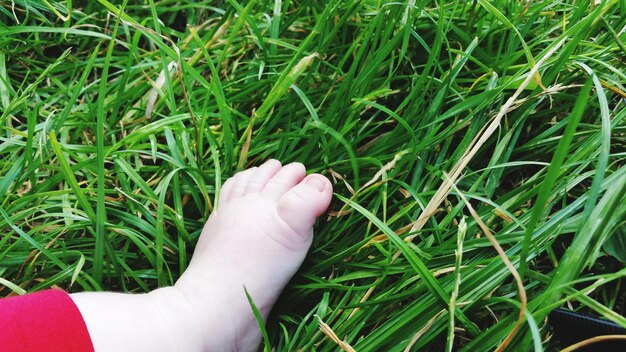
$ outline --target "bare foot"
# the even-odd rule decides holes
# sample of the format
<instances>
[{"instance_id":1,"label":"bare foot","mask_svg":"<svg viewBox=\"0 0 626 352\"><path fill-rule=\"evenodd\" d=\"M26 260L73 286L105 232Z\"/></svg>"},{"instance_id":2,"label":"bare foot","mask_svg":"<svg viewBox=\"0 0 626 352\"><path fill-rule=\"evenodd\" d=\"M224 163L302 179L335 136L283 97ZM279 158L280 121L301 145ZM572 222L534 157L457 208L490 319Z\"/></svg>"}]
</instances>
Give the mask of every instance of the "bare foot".
<instances>
[{"instance_id":1,"label":"bare foot","mask_svg":"<svg viewBox=\"0 0 626 352\"><path fill-rule=\"evenodd\" d=\"M293 163L282 167L279 161L270 160L258 168L254 167L239 173L224 183L217 210L210 217L203 230L189 267L175 286L187 299L194 312L198 327L205 327L204 350L219 351L231 350L250 351L258 347L261 334L249 303L245 295L244 286L265 319L282 290L301 264L310 246L312 239L312 227L317 217L327 209L332 196L332 186L328 179L318 174L306 176L303 164Z\"/></svg>"},{"instance_id":2,"label":"bare foot","mask_svg":"<svg viewBox=\"0 0 626 352\"><path fill-rule=\"evenodd\" d=\"M104 292L71 294L84 319L96 351L251 351L258 348L261 336L255 317L244 291L245 287L265 320L282 290L301 264L312 242L312 227L317 217L327 209L332 195L331 182L322 175L314 174L305 177L305 167L296 162L283 167L277 160L271 160L260 166L240 172L225 183L216 209L204 227L189 268L173 287L160 288L147 294L125 294Z\"/></svg>"}]
</instances>

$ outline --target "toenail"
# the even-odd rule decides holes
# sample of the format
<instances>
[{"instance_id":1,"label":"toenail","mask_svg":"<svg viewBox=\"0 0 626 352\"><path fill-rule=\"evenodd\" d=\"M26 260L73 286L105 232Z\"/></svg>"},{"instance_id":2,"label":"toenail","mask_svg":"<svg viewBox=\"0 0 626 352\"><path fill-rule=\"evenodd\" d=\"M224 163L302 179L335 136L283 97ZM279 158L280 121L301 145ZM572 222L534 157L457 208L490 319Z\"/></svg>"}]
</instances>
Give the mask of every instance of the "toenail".
<instances>
[{"instance_id":1,"label":"toenail","mask_svg":"<svg viewBox=\"0 0 626 352\"><path fill-rule=\"evenodd\" d=\"M310 176L306 181L307 184L310 185L320 192L324 190L325 186L326 185L324 181L318 177L314 176Z\"/></svg>"}]
</instances>

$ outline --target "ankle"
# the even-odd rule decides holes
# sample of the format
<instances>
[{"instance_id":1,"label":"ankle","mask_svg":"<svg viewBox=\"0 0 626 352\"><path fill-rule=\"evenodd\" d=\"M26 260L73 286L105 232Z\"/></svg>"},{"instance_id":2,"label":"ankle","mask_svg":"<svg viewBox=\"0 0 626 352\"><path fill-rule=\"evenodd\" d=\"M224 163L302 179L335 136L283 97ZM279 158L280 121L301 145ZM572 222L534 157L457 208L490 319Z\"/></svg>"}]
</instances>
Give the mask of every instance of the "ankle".
<instances>
[{"instance_id":1,"label":"ankle","mask_svg":"<svg viewBox=\"0 0 626 352\"><path fill-rule=\"evenodd\" d=\"M175 285L175 287L191 309L195 319L202 328L204 333L204 351L250 351L255 350L260 340L261 335L258 323L246 298L242 284L232 282L228 278L207 280L207 277L194 277L187 271ZM262 312L264 319L272 305L265 304L258 307ZM264 302L269 299L262 299L259 301Z\"/></svg>"},{"instance_id":2,"label":"ankle","mask_svg":"<svg viewBox=\"0 0 626 352\"><path fill-rule=\"evenodd\" d=\"M204 351L207 345L205 340L205 327L202 321L198 318L198 314L195 308L188 299L184 292L173 286L156 289L146 295L156 312L158 312L163 324L169 332L170 339L178 346L180 351Z\"/></svg>"}]
</instances>

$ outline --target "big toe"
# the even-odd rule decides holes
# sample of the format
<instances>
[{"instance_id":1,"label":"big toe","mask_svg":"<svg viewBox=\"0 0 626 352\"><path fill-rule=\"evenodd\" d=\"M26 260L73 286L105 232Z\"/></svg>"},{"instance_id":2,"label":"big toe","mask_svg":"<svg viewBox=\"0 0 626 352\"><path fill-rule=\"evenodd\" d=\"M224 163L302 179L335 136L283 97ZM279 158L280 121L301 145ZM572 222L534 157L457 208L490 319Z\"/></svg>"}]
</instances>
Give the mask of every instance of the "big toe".
<instances>
[{"instance_id":1,"label":"big toe","mask_svg":"<svg viewBox=\"0 0 626 352\"><path fill-rule=\"evenodd\" d=\"M277 206L277 210L280 217L295 231L304 236L310 234L313 225L317 217L326 211L330 203L332 195L332 186L330 181L325 177L319 174L312 174L303 179L301 182L292 188L279 199Z\"/></svg>"}]
</instances>

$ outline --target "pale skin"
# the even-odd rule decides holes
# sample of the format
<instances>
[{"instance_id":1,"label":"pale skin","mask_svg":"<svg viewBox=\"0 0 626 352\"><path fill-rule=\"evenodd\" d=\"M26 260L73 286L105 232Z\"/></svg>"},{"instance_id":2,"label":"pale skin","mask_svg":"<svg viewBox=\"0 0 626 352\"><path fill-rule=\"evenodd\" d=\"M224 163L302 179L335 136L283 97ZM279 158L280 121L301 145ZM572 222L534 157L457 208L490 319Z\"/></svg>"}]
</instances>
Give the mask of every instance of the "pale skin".
<instances>
[{"instance_id":1,"label":"pale skin","mask_svg":"<svg viewBox=\"0 0 626 352\"><path fill-rule=\"evenodd\" d=\"M103 292L77 293L70 295L83 316L96 351L252 351L258 349L261 337L260 330L244 291L244 285L265 320L282 290L301 264L311 244L313 233L312 228L315 221L328 207L332 194L332 185L326 177L318 174L307 175L303 164L294 163L283 166L277 160L270 160L262 165L240 172L224 183L216 211L212 213L201 234L189 267L174 286L161 288L146 294L127 294Z\"/></svg>"}]
</instances>

